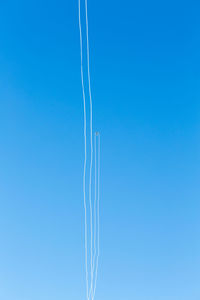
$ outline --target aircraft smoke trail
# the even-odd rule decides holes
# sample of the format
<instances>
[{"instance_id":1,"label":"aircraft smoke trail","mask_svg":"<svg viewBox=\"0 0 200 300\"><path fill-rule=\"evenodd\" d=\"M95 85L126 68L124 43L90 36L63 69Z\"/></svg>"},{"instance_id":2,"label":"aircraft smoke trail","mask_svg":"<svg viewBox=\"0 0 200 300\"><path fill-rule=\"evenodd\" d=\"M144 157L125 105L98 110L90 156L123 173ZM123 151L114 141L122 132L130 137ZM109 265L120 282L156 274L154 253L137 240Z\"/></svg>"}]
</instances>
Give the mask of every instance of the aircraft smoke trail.
<instances>
[{"instance_id":1,"label":"aircraft smoke trail","mask_svg":"<svg viewBox=\"0 0 200 300\"><path fill-rule=\"evenodd\" d=\"M94 249L93 262L92 267L93 277L94 275L96 259L96 241L97 223L97 188L97 149L96 144L97 136L97 132L95 132L94 147L94 157L95 161L94 166L95 164L94 181L94 215L93 213L94 219L94 236L93 243ZM90 289L90 294L92 300L93 298L94 289L92 286Z\"/></svg>"},{"instance_id":2,"label":"aircraft smoke trail","mask_svg":"<svg viewBox=\"0 0 200 300\"><path fill-rule=\"evenodd\" d=\"M97 135L99 140L98 145L98 160L100 157L99 153L100 149L100 138L99 133L95 133L95 184L94 182L95 189L94 212L93 214L92 193L93 157L93 111L91 87L90 70L90 58L89 45L88 22L88 17L87 0L83 0L85 5L85 13L86 35L87 69L88 91L89 96L90 116L89 120L90 128L90 156L89 179L89 185L88 189L89 195L89 203L90 225L90 275L88 269L88 239L87 232L88 234L87 221L87 212L86 189L86 174L87 152L87 136L86 125L87 121L86 114L86 103L84 78L83 65L83 40L82 36L81 13L81 0L78 0L79 12L79 20L80 42L81 64L81 76L83 97L84 109L84 144L85 154L84 163L83 186L84 201L85 219L85 262L86 284L86 292L88 300L93 300L95 295L98 266L99 254L99 168L100 160L97 167L96 159L97 155L96 145ZM98 248L96 252L96 239L98 240ZM90 276L90 285L89 282L89 274ZM93 230L93 220L94 222L94 228ZM94 274L95 276L95 283L94 280ZM96 173L98 168L98 174ZM98 178L98 184L97 181L97 176ZM96 234L98 237L96 238Z\"/></svg>"},{"instance_id":3,"label":"aircraft smoke trail","mask_svg":"<svg viewBox=\"0 0 200 300\"><path fill-rule=\"evenodd\" d=\"M97 172L95 169L95 191L96 189L96 177L98 177L97 180L97 256L96 263L95 276L94 287L92 295L92 300L94 299L96 291L96 287L98 271L99 260L100 248L100 204L99 206L100 202L100 133L98 132L96 133L95 134L95 167L96 165L96 156L98 157L98 161ZM96 140L98 136L98 154L96 148Z\"/></svg>"},{"instance_id":4,"label":"aircraft smoke trail","mask_svg":"<svg viewBox=\"0 0 200 300\"><path fill-rule=\"evenodd\" d=\"M90 109L90 147L91 145L90 154L90 169L89 188L89 196L90 214L91 234L90 239L91 245L90 243L91 253L91 291L93 288L93 217L92 198L91 200L92 194L92 175L93 155L93 127L92 122L93 124L92 99L91 87L90 70L90 52L89 47L88 18L88 9L87 0L85 0L85 12L86 26L86 30L87 50L87 65L88 85L89 89Z\"/></svg>"},{"instance_id":5,"label":"aircraft smoke trail","mask_svg":"<svg viewBox=\"0 0 200 300\"><path fill-rule=\"evenodd\" d=\"M84 85L83 68L83 46L82 35L81 16L81 0L78 1L79 13L79 22L80 42L80 46L81 66L81 75L82 89L83 97L84 117L84 166L83 181L83 185L84 205L84 209L85 215L84 219L85 223L85 263L86 283L86 289L87 299L89 300L88 289L89 289L88 278L88 264L87 259L88 255L87 244L87 212L86 199L86 195L85 191L86 189L85 185L86 169L87 156L86 133L86 102Z\"/></svg>"},{"instance_id":6,"label":"aircraft smoke trail","mask_svg":"<svg viewBox=\"0 0 200 300\"><path fill-rule=\"evenodd\" d=\"M97 226L96 222L97 208L97 151L96 146L97 134L95 131L95 141L94 148L95 156L94 154L95 158L95 180L94 178L95 183L95 187L94 196L95 196L94 203L94 248L93 265L93 273L94 271L95 266L96 252L96 236Z\"/></svg>"}]
</instances>

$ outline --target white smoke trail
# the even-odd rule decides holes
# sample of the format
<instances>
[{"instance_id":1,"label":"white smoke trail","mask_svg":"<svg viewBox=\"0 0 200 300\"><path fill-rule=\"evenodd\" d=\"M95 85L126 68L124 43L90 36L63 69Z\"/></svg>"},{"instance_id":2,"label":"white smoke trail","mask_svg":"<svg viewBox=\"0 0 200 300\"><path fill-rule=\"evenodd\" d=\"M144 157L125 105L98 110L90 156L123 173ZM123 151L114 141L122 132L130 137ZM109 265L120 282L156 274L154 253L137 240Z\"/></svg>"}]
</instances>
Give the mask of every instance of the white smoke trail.
<instances>
[{"instance_id":1,"label":"white smoke trail","mask_svg":"<svg viewBox=\"0 0 200 300\"><path fill-rule=\"evenodd\" d=\"M87 72L88 86L90 109L90 158L89 181L89 201L90 223L90 283L89 285L88 262L88 239L87 234L88 230L87 225L87 212L86 189L86 173L87 151L87 142L86 121L87 123L86 114L86 101L84 84L83 65L83 41L82 37L81 14L81 0L79 0L79 21L80 41L81 63L81 75L83 96L84 108L84 136L85 156L84 163L83 186L84 199L85 221L85 264L86 280L87 300L93 300L95 295L98 268L99 252L99 181L100 159L100 138L99 133L95 133L95 191L94 210L93 214L92 193L92 184L93 152L93 114L92 95L91 90L90 67L89 35L88 32L88 15L87 0L85 0L85 20L86 24L87 58ZM98 137L98 167L96 166L97 162L96 163L97 152L96 145L97 135ZM98 245L96 248L96 238ZM93 230L93 220L94 222L94 228ZM96 173L98 168L98 174ZM93 280L95 275L95 281ZM98 178L98 184L97 181L97 176Z\"/></svg>"},{"instance_id":2,"label":"white smoke trail","mask_svg":"<svg viewBox=\"0 0 200 300\"><path fill-rule=\"evenodd\" d=\"M95 131L95 145L94 149L95 147L94 153L95 151L95 180L94 178L95 182L95 186L94 190L95 189L94 193L95 197L94 202L94 248L93 265L93 273L94 271L95 266L96 252L96 236L97 226L96 222L97 212L97 145L96 147L97 143L96 141L97 139L97 134Z\"/></svg>"},{"instance_id":3,"label":"white smoke trail","mask_svg":"<svg viewBox=\"0 0 200 300\"><path fill-rule=\"evenodd\" d=\"M92 268L93 276L94 276L96 260L96 242L97 224L97 149L96 145L97 135L99 133L95 132L94 147L94 155L95 161L94 184L94 214L93 212L94 220L94 235L93 244L94 249L93 262ZM94 289L92 286L90 290L90 294L91 300L93 297Z\"/></svg>"},{"instance_id":4,"label":"white smoke trail","mask_svg":"<svg viewBox=\"0 0 200 300\"><path fill-rule=\"evenodd\" d=\"M91 200L92 194L92 175L93 155L93 128L92 121L93 123L92 100L91 86L90 71L90 57L89 42L88 23L88 9L87 0L85 0L85 10L86 26L86 30L87 50L87 63L88 83L89 90L90 108L90 147L91 145L90 154L90 169L89 188L89 195L90 215L90 229L91 237L90 235L91 260L90 265L91 263L91 286L90 288L92 291L93 287L93 217L92 198Z\"/></svg>"},{"instance_id":5,"label":"white smoke trail","mask_svg":"<svg viewBox=\"0 0 200 300\"><path fill-rule=\"evenodd\" d=\"M96 148L96 138L98 137L98 152L97 156L98 158L98 162L97 173L95 170L95 175L96 173L98 178L97 181L97 253L96 264L95 275L94 286L92 296L92 300L94 299L96 291L96 287L98 271L99 260L100 250L100 133L96 133L95 136L95 150ZM95 163L96 161L96 153L97 151L95 151ZM95 176L96 178L96 175ZM95 184L96 186L96 183Z\"/></svg>"},{"instance_id":6,"label":"white smoke trail","mask_svg":"<svg viewBox=\"0 0 200 300\"><path fill-rule=\"evenodd\" d=\"M84 219L85 223L85 263L86 283L86 291L87 299L89 300L89 293L88 274L88 264L87 259L88 255L87 244L87 213L86 198L85 187L86 167L87 158L86 133L86 106L85 91L84 86L83 67L83 46L82 35L81 16L81 0L78 1L79 13L79 22L80 42L80 46L81 66L81 75L82 89L83 97L84 117L84 166L83 181L83 185L84 205L84 209L85 215Z\"/></svg>"}]
</instances>

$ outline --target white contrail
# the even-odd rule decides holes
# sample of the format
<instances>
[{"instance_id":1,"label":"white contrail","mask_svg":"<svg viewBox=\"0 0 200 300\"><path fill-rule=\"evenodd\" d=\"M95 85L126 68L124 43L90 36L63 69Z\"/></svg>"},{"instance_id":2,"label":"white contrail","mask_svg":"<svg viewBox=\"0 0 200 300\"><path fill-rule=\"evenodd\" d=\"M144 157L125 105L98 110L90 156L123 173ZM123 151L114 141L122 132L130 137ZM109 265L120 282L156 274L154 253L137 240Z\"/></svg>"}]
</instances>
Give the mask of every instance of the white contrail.
<instances>
[{"instance_id":1,"label":"white contrail","mask_svg":"<svg viewBox=\"0 0 200 300\"><path fill-rule=\"evenodd\" d=\"M95 275L94 286L92 296L92 300L94 299L96 291L96 287L98 271L99 260L100 248L100 133L96 133L95 138L99 137L98 138L98 155L97 153L98 158L97 177L98 177L97 184L97 255L96 264ZM95 162L96 160L96 151L95 153ZM96 144L96 139L95 141L95 146ZM96 174L96 170L95 173ZM96 177L96 175L94 176ZM96 147L95 148L96 150Z\"/></svg>"},{"instance_id":2,"label":"white contrail","mask_svg":"<svg viewBox=\"0 0 200 300\"><path fill-rule=\"evenodd\" d=\"M95 132L94 147L94 152L95 164L95 168L94 177L95 175L94 182L94 214L93 212L94 220L94 235L93 244L94 248L93 263L92 267L93 277L94 275L96 260L96 241L97 223L97 188L97 149L96 145L97 135L99 133ZM93 299L94 288L92 287L91 286L90 293L91 299Z\"/></svg>"},{"instance_id":3,"label":"white contrail","mask_svg":"<svg viewBox=\"0 0 200 300\"><path fill-rule=\"evenodd\" d=\"M87 0L85 0L85 12L86 26L86 30L87 50L87 63L88 83L89 90L90 108L90 147L91 145L90 153L90 169L89 188L89 195L90 215L90 226L91 234L90 239L91 239L90 243L91 253L91 291L93 288L93 217L92 198L91 200L92 194L92 174L93 154L93 129L92 120L93 122L92 103L91 85L90 74L90 59L89 42L88 23L88 9Z\"/></svg>"},{"instance_id":4,"label":"white contrail","mask_svg":"<svg viewBox=\"0 0 200 300\"><path fill-rule=\"evenodd\" d=\"M99 252L99 181L100 159L100 138L99 133L95 133L95 193L94 208L92 201L92 182L93 154L93 114L91 86L90 71L90 56L89 45L88 22L88 15L87 0L85 0L85 20L86 24L87 58L87 72L88 86L90 109L90 158L89 181L89 190L88 188L89 196L90 225L90 274L88 274L88 241L87 234L88 230L87 225L87 212L86 189L86 165L87 151L86 144L87 146L86 123L87 122L86 115L86 101L84 84L83 65L83 41L82 37L81 14L81 0L79 0L79 21L80 41L81 63L81 75L83 95L84 109L84 132L85 154L84 166L83 183L84 202L85 216L85 266L86 278L87 300L93 300L95 295L98 268ZM96 142L98 136L98 168L96 161L97 155ZM98 244L98 247L96 247L96 239ZM89 280L88 275L90 275L90 285ZM93 229L93 222L95 227L93 231ZM98 176L97 173L97 168L98 170ZM97 181L97 176L98 178L98 184Z\"/></svg>"},{"instance_id":5,"label":"white contrail","mask_svg":"<svg viewBox=\"0 0 200 300\"><path fill-rule=\"evenodd\" d=\"M88 264L87 259L88 255L87 244L87 208L86 203L85 186L86 166L87 159L86 132L86 108L85 91L84 86L83 67L83 54L82 47L83 49L82 35L81 16L81 4L80 2L81 0L78 1L79 13L79 22L80 42L80 46L81 66L81 75L82 89L83 97L84 117L84 164L83 183L83 189L84 201L85 221L85 263L86 283L86 289L87 299L89 300L89 294L88 276Z\"/></svg>"}]
</instances>

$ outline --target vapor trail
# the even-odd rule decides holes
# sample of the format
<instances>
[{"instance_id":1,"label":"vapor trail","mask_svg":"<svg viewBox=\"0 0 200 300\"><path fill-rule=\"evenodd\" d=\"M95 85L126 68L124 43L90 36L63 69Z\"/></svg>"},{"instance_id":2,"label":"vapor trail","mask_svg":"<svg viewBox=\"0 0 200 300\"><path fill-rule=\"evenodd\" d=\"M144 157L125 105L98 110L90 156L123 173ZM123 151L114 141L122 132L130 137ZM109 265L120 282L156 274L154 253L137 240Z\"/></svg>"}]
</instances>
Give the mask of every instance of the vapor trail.
<instances>
[{"instance_id":1,"label":"vapor trail","mask_svg":"<svg viewBox=\"0 0 200 300\"><path fill-rule=\"evenodd\" d=\"M82 90L83 98L84 118L84 164L83 181L83 185L84 205L84 209L85 215L84 219L85 225L85 263L86 283L86 291L87 299L89 300L89 294L88 273L88 264L87 259L88 255L87 244L87 215L86 196L85 189L86 189L85 185L86 169L87 156L86 135L86 106L85 91L84 86L83 67L83 46L82 35L81 16L81 5L80 1L82 0L78 0L79 14L79 22L80 42L80 47L81 67L81 74Z\"/></svg>"},{"instance_id":2,"label":"vapor trail","mask_svg":"<svg viewBox=\"0 0 200 300\"><path fill-rule=\"evenodd\" d=\"M93 288L93 217L92 198L91 200L92 194L92 174L93 154L93 116L92 107L93 109L92 102L91 86L90 71L90 57L89 42L88 23L88 9L87 0L85 0L85 10L86 26L86 30L87 50L87 64L88 84L89 89L90 109L90 147L91 145L90 152L90 169L89 188L89 195L90 215L90 226L91 234L90 238L91 258L91 263L90 261L91 267L91 291Z\"/></svg>"},{"instance_id":3,"label":"vapor trail","mask_svg":"<svg viewBox=\"0 0 200 300\"><path fill-rule=\"evenodd\" d=\"M87 152L87 138L86 125L87 121L86 114L86 102L84 82L83 57L83 41L82 36L81 13L81 0L78 0L79 6L79 21L80 41L81 63L81 76L83 97L84 109L84 140L85 156L84 163L83 186L84 201L85 219L85 266L86 280L87 300L93 300L95 295L98 268L99 252L99 180L100 158L100 138L99 133L95 133L95 184L94 182L95 191L94 208L92 201L93 165L93 114L92 95L91 90L90 67L90 56L89 45L88 22L88 11L87 0L83 0L85 5L85 19L86 31L87 73L88 86L89 102L90 114L89 112L90 141L90 156L89 179L88 193L90 221L89 234L90 232L90 274L88 271L88 241L87 212L86 189L86 174ZM98 138L98 168L97 165L97 150L96 146L97 136ZM93 222L95 227L93 230ZM96 243L98 244L96 248Z\"/></svg>"},{"instance_id":4,"label":"vapor trail","mask_svg":"<svg viewBox=\"0 0 200 300\"><path fill-rule=\"evenodd\" d=\"M96 242L97 224L97 145L96 147L97 134L99 133L95 132L94 147L94 161L95 159L94 166L95 164L94 169L95 167L94 176L94 211L93 215L94 217L94 240L93 238L94 253L93 258L92 271L93 277L94 275L96 259ZM92 300L93 296L94 289L92 286L90 289L90 294Z\"/></svg>"},{"instance_id":5,"label":"vapor trail","mask_svg":"<svg viewBox=\"0 0 200 300\"><path fill-rule=\"evenodd\" d=\"M95 171L95 175L96 173L98 178L97 181L97 257L96 262L95 277L94 286L92 296L92 300L94 299L96 291L96 287L98 271L99 260L100 248L100 133L97 132L95 135L95 151L96 149L96 140L98 136L98 155L96 150L95 152L95 166L96 164L96 155L98 158L98 162L97 171ZM96 185L96 180L95 181L95 187ZM95 177L96 178L96 174Z\"/></svg>"}]
</instances>

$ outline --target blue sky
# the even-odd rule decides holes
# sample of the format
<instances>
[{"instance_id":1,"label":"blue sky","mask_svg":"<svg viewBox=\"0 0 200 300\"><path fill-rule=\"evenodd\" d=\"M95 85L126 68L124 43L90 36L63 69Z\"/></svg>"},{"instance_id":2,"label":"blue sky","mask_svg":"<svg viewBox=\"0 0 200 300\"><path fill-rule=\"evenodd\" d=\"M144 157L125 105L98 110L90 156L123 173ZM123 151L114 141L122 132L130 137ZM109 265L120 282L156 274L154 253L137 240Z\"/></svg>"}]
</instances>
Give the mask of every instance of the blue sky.
<instances>
[{"instance_id":1,"label":"blue sky","mask_svg":"<svg viewBox=\"0 0 200 300\"><path fill-rule=\"evenodd\" d=\"M199 103L200 63L199 14L200 4L196 1L156 1L110 0L94 1L88 0L89 28L91 51L91 68L94 114L94 128L101 131L102 146L101 185L101 254L96 299L179 300L199 300L200 258L199 178L200 172L200 107ZM83 112L80 73L80 63L77 1L7 0L0 4L0 127L1 131L0 154L0 300L44 300L85 299L84 264L84 218L82 187L83 157Z\"/></svg>"}]
</instances>

